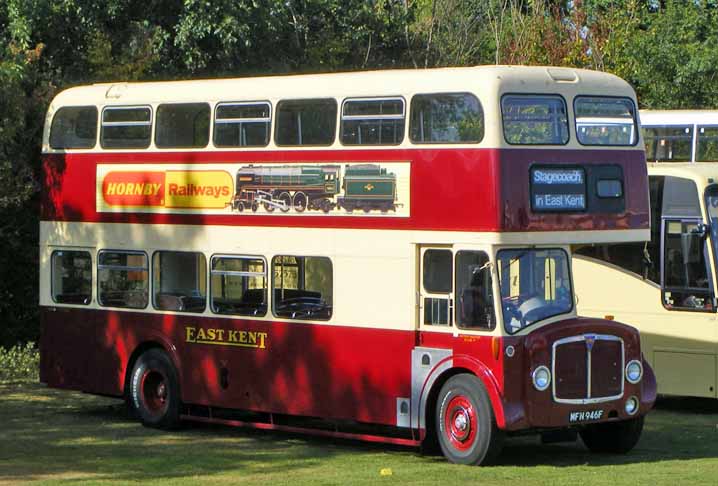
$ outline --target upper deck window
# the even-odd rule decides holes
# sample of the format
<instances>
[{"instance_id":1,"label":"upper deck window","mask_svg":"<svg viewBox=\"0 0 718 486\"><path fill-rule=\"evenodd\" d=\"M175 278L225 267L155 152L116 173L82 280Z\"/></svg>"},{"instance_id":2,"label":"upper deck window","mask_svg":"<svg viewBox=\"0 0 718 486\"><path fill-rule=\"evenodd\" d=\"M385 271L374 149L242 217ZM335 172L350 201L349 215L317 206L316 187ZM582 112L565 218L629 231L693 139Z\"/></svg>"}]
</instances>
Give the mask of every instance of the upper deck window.
<instances>
[{"instance_id":1,"label":"upper deck window","mask_svg":"<svg viewBox=\"0 0 718 486\"><path fill-rule=\"evenodd\" d=\"M214 137L214 144L218 147L263 147L268 146L271 122L271 106L267 101L258 103L222 103L217 105L215 112Z\"/></svg>"},{"instance_id":2,"label":"upper deck window","mask_svg":"<svg viewBox=\"0 0 718 486\"><path fill-rule=\"evenodd\" d=\"M411 102L410 139L415 143L479 143L484 137L484 117L482 108L476 96L468 93L442 93L436 94L415 95Z\"/></svg>"},{"instance_id":3,"label":"upper deck window","mask_svg":"<svg viewBox=\"0 0 718 486\"><path fill-rule=\"evenodd\" d=\"M509 144L522 145L565 145L569 140L569 133L566 104L563 98L557 95L505 95L501 101L503 127L505 139Z\"/></svg>"},{"instance_id":4,"label":"upper deck window","mask_svg":"<svg viewBox=\"0 0 718 486\"><path fill-rule=\"evenodd\" d=\"M151 139L152 119L151 107L106 107L102 112L101 135L100 140L103 148L145 148L149 147Z\"/></svg>"},{"instance_id":5,"label":"upper deck window","mask_svg":"<svg viewBox=\"0 0 718 486\"><path fill-rule=\"evenodd\" d=\"M596 97L575 97L574 104L576 131L579 143L586 145L631 146L637 143L635 116L635 108L632 100L628 98Z\"/></svg>"},{"instance_id":6,"label":"upper deck window","mask_svg":"<svg viewBox=\"0 0 718 486\"><path fill-rule=\"evenodd\" d=\"M275 137L276 145L291 146L303 146L307 145L322 146L330 145L334 142L336 128L337 104L334 99L316 99L279 101L277 109L277 119Z\"/></svg>"},{"instance_id":7,"label":"upper deck window","mask_svg":"<svg viewBox=\"0 0 718 486\"><path fill-rule=\"evenodd\" d=\"M78 107L61 107L53 117L50 133L50 146L54 149L85 149L92 148L96 145L98 111L95 106L82 106Z\"/></svg>"},{"instance_id":8,"label":"upper deck window","mask_svg":"<svg viewBox=\"0 0 718 486\"><path fill-rule=\"evenodd\" d=\"M404 135L405 115L405 107L404 100L400 98L386 98L382 99L361 99L347 100L343 103L341 122L341 142L345 145L396 145L401 143Z\"/></svg>"},{"instance_id":9,"label":"upper deck window","mask_svg":"<svg viewBox=\"0 0 718 486\"><path fill-rule=\"evenodd\" d=\"M157 125L155 137L155 143L158 148L201 148L207 146L209 139L210 115L210 106L206 103L184 103L180 104L168 104L160 105L157 110Z\"/></svg>"},{"instance_id":10,"label":"upper deck window","mask_svg":"<svg viewBox=\"0 0 718 486\"><path fill-rule=\"evenodd\" d=\"M692 149L693 125L676 125L670 126L664 125L662 126L644 126L643 131L646 147L646 157L648 161L661 161L684 162L692 160Z\"/></svg>"},{"instance_id":11,"label":"upper deck window","mask_svg":"<svg viewBox=\"0 0 718 486\"><path fill-rule=\"evenodd\" d=\"M697 148L696 161L704 162L709 161L714 162L718 161L718 126L699 126L697 130Z\"/></svg>"}]
</instances>

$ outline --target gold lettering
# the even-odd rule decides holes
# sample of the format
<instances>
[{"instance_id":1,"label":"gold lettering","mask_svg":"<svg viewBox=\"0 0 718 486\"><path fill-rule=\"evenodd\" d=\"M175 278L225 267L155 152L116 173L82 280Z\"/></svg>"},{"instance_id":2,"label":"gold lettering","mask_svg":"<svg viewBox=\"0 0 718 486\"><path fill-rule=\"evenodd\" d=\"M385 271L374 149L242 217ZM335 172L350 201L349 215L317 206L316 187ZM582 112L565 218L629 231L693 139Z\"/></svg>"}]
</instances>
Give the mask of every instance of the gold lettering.
<instances>
[{"instance_id":1,"label":"gold lettering","mask_svg":"<svg viewBox=\"0 0 718 486\"><path fill-rule=\"evenodd\" d=\"M247 342L247 332L245 331L239 331L239 343L244 344L248 343Z\"/></svg>"},{"instance_id":2,"label":"gold lettering","mask_svg":"<svg viewBox=\"0 0 718 486\"><path fill-rule=\"evenodd\" d=\"M250 331L248 332L249 344L257 345L257 332Z\"/></svg>"},{"instance_id":3,"label":"gold lettering","mask_svg":"<svg viewBox=\"0 0 718 486\"><path fill-rule=\"evenodd\" d=\"M215 333L215 329L210 328L210 329L207 330L207 340L214 341L216 336Z\"/></svg>"},{"instance_id":4,"label":"gold lettering","mask_svg":"<svg viewBox=\"0 0 718 486\"><path fill-rule=\"evenodd\" d=\"M205 332L203 328L199 328L197 332L197 334L196 339L199 341L204 341L206 340L206 336Z\"/></svg>"},{"instance_id":5,"label":"gold lettering","mask_svg":"<svg viewBox=\"0 0 718 486\"><path fill-rule=\"evenodd\" d=\"M265 340L267 336L267 333L263 332L259 332L256 334L260 337L259 346L257 346L261 349L265 349Z\"/></svg>"},{"instance_id":6,"label":"gold lettering","mask_svg":"<svg viewBox=\"0 0 718 486\"><path fill-rule=\"evenodd\" d=\"M229 332L228 330L228 341L231 342L238 342L237 336L238 332L234 330L230 330Z\"/></svg>"},{"instance_id":7,"label":"gold lettering","mask_svg":"<svg viewBox=\"0 0 718 486\"><path fill-rule=\"evenodd\" d=\"M186 342L195 342L195 339L194 334L196 329L193 327L188 327L190 326L186 327Z\"/></svg>"},{"instance_id":8,"label":"gold lettering","mask_svg":"<svg viewBox=\"0 0 718 486\"><path fill-rule=\"evenodd\" d=\"M224 330L222 329L218 329L216 330L218 337L217 339L220 341L224 341Z\"/></svg>"}]
</instances>

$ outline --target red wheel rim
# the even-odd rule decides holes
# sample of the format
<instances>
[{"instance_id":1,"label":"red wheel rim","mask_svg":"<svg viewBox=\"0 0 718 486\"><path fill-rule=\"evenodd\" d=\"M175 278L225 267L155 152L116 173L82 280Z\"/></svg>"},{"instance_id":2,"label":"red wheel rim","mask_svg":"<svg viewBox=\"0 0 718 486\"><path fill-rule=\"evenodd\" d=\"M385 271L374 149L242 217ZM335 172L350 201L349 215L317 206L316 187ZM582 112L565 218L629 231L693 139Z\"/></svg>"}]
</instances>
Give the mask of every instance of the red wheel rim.
<instances>
[{"instance_id":1,"label":"red wheel rim","mask_svg":"<svg viewBox=\"0 0 718 486\"><path fill-rule=\"evenodd\" d=\"M444 434L452 446L458 450L465 451L469 449L474 445L477 435L477 423L476 411L469 399L462 395L457 395L450 400L445 410L444 417Z\"/></svg>"},{"instance_id":2,"label":"red wheel rim","mask_svg":"<svg viewBox=\"0 0 718 486\"><path fill-rule=\"evenodd\" d=\"M140 388L142 400L147 410L154 415L162 415L166 412L169 403L167 379L163 374L155 370L146 370L141 378Z\"/></svg>"}]
</instances>

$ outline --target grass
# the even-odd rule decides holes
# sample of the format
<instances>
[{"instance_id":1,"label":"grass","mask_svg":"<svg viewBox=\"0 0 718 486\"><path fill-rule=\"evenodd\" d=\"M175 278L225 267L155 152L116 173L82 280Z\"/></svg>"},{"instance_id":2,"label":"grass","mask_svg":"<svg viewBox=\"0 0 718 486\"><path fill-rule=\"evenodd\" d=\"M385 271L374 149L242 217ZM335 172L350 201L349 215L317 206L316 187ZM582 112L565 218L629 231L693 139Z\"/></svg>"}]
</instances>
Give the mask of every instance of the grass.
<instances>
[{"instance_id":1,"label":"grass","mask_svg":"<svg viewBox=\"0 0 718 486\"><path fill-rule=\"evenodd\" d=\"M450 465L440 457L422 456L415 449L207 425L191 424L179 431L168 433L145 428L128 416L122 404L116 400L50 389L36 383L4 381L0 386L0 484L120 485L135 484L210 485L248 484L429 484L448 483L581 485L658 484L714 484L718 475L718 401L664 399L648 417L643 437L635 450L626 456L592 455L579 443L543 445L534 437L512 439L507 442L498 466L481 468ZM381 475L380 470L391 469L391 475Z\"/></svg>"}]
</instances>

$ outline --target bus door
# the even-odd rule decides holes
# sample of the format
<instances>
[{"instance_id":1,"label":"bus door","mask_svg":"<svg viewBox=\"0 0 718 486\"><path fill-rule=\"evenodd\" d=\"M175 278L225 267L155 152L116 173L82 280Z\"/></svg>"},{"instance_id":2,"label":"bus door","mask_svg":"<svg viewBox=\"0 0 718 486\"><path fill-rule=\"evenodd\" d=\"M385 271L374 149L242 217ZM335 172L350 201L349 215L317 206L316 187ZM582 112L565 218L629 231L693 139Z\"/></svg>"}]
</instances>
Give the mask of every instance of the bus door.
<instances>
[{"instance_id":1,"label":"bus door","mask_svg":"<svg viewBox=\"0 0 718 486\"><path fill-rule=\"evenodd\" d=\"M648 330L647 338L652 345L654 367L659 378L659 387L664 386L673 394L712 397L716 397L717 336L716 297L709 247L710 241L709 228L703 222L695 183L689 179L666 177L661 219L661 297L663 307L671 313L671 318Z\"/></svg>"},{"instance_id":2,"label":"bus door","mask_svg":"<svg viewBox=\"0 0 718 486\"><path fill-rule=\"evenodd\" d=\"M419 327L425 330L454 328L478 330L490 330L495 327L494 296L492 271L487 250L475 247L455 246L451 248L445 247L421 247L418 298L418 317Z\"/></svg>"}]
</instances>

